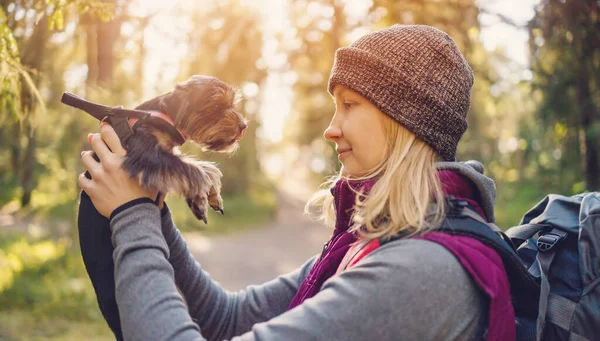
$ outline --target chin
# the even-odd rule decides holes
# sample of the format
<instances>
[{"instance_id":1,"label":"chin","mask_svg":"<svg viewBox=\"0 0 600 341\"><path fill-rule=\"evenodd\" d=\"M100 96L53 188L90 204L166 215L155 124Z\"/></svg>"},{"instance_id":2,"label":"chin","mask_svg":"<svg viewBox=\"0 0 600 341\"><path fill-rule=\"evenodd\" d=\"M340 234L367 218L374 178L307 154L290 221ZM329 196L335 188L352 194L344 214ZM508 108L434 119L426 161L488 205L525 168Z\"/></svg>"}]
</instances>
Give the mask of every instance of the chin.
<instances>
[{"instance_id":1,"label":"chin","mask_svg":"<svg viewBox=\"0 0 600 341\"><path fill-rule=\"evenodd\" d=\"M345 177L351 178L360 176L360 172L353 171L353 169L342 165L341 172L341 174Z\"/></svg>"}]
</instances>

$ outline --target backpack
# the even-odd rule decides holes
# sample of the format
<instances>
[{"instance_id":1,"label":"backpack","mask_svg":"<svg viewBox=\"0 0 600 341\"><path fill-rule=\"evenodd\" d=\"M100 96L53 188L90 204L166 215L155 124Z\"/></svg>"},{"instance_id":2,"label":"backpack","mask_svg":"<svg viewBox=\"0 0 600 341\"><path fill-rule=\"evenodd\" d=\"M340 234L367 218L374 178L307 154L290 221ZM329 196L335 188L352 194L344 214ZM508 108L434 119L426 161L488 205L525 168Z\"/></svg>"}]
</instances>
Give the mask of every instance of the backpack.
<instances>
[{"instance_id":1,"label":"backpack","mask_svg":"<svg viewBox=\"0 0 600 341\"><path fill-rule=\"evenodd\" d=\"M535 325L537 340L600 340L600 192L579 194L569 197L554 194L550 194L525 214L519 225L508 230L506 234L517 248L517 253L530 274L541 285L538 306L538 315L534 321L529 317L516 315L519 325Z\"/></svg>"},{"instance_id":2,"label":"backpack","mask_svg":"<svg viewBox=\"0 0 600 341\"><path fill-rule=\"evenodd\" d=\"M515 310L517 341L561 340L568 341L600 340L600 193L589 193L568 197L550 194L525 214L519 225L503 232L495 225L487 222L470 208L469 203L449 197L447 205L447 217L437 231L455 235L472 237L495 250L502 260L509 280L512 304ZM398 238L391 238L374 243L362 243L341 264L342 268L356 263L375 249L372 245L380 245Z\"/></svg>"}]
</instances>

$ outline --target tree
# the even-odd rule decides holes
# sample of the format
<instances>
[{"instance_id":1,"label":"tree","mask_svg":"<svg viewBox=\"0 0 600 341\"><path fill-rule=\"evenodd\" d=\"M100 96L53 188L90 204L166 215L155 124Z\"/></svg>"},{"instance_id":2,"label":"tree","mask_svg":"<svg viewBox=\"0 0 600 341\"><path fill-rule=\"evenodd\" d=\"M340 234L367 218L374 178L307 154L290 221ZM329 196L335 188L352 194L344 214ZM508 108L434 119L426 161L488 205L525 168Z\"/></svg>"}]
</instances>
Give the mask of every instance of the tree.
<instances>
[{"instance_id":1,"label":"tree","mask_svg":"<svg viewBox=\"0 0 600 341\"><path fill-rule=\"evenodd\" d=\"M580 173L561 174L556 179L563 183L577 183L579 179L585 179L587 190L600 190L600 184L600 71L600 7L595 1L579 0L560 1L556 0L542 0L537 7L534 18L529 22L530 46L532 53L531 66L534 73L533 88L541 98L537 112L541 130L537 133L545 148L562 151L558 166L563 170L571 168L573 164L580 164Z\"/></svg>"},{"instance_id":2,"label":"tree","mask_svg":"<svg viewBox=\"0 0 600 341\"><path fill-rule=\"evenodd\" d=\"M40 167L37 158L38 142L38 112L46 113L46 106L38 89L45 80L44 69L53 62L48 53L49 43L51 36L64 28L65 18L70 6L77 3L80 11L93 11L105 15L107 9L93 0L77 1L35 1L28 3L4 0L0 2L0 66L3 70L0 101L3 111L3 115L0 122L4 124L5 128L0 136L0 143L9 146L11 169L0 169L2 183L18 184L21 192L20 199L22 207L30 204L32 192L36 186L36 169Z\"/></svg>"},{"instance_id":3,"label":"tree","mask_svg":"<svg viewBox=\"0 0 600 341\"><path fill-rule=\"evenodd\" d=\"M247 7L241 4L239 0L228 0L205 6L192 14L191 21L196 24L188 36L188 45L191 52L188 62L188 67L184 69L184 79L193 74L204 74L214 76L245 91L243 99L239 109L250 121L249 127L244 139L240 144L240 148L234 156L212 155L208 157L218 163L224 174L222 193L226 194L246 192L253 187L253 182L260 178L260 169L257 157L257 146L258 110L260 106L258 91L266 76L265 70L257 66L257 62L262 55L262 34L259 17Z\"/></svg>"}]
</instances>

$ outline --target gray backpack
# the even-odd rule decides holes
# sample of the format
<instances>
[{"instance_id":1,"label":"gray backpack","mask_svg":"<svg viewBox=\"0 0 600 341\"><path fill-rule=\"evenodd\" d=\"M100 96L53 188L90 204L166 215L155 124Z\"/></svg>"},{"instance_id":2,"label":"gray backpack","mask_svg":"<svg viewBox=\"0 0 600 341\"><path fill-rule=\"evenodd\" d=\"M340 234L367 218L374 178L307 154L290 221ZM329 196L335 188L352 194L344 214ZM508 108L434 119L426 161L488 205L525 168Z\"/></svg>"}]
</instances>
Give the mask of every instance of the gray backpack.
<instances>
[{"instance_id":1,"label":"gray backpack","mask_svg":"<svg viewBox=\"0 0 600 341\"><path fill-rule=\"evenodd\" d=\"M506 233L516 248L519 256L531 275L540 285L540 295L536 316L528 315L520 315L517 308L517 340L554 340L585 341L600 340L600 192L574 195L570 197L560 195L550 194L525 214L519 226L509 229Z\"/></svg>"}]
</instances>

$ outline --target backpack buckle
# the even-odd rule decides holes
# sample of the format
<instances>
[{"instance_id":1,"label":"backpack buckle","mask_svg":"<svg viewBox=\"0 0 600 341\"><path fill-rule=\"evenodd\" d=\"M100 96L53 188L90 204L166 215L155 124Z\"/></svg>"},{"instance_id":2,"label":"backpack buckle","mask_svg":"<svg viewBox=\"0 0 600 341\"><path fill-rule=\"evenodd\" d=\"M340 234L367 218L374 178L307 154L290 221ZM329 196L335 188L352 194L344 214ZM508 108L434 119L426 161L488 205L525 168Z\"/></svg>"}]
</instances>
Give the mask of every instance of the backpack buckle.
<instances>
[{"instance_id":1,"label":"backpack buckle","mask_svg":"<svg viewBox=\"0 0 600 341\"><path fill-rule=\"evenodd\" d=\"M536 244L539 251L544 252L550 251L553 248L558 244L568 235L564 232L556 229L555 229L538 237Z\"/></svg>"}]
</instances>

